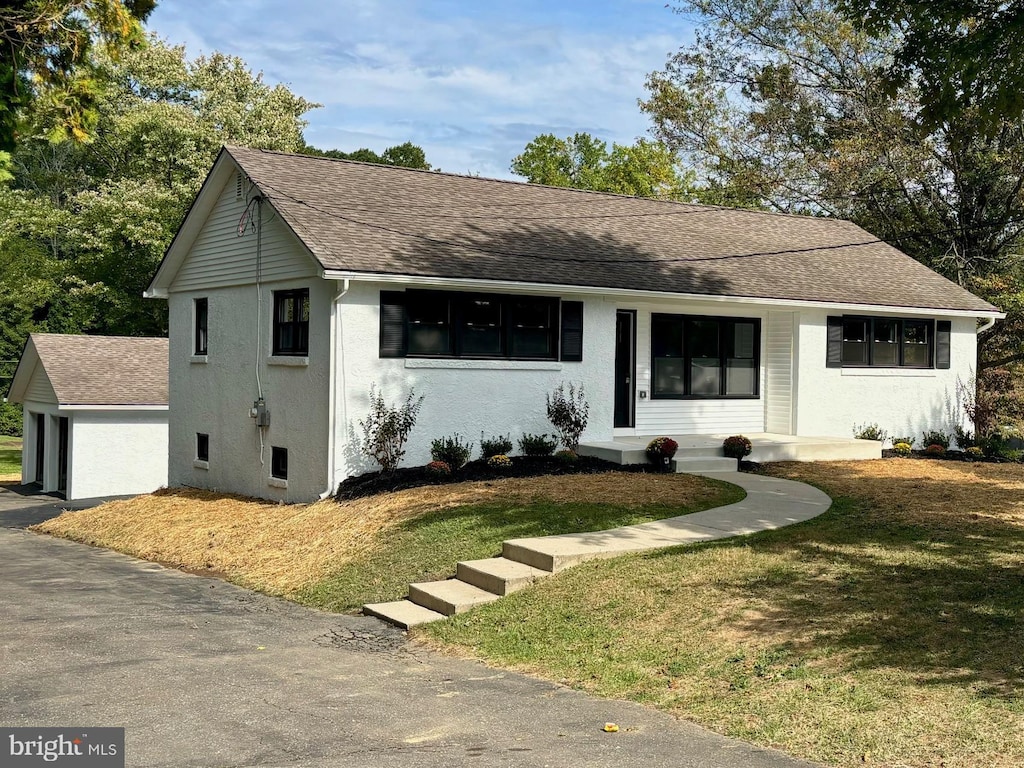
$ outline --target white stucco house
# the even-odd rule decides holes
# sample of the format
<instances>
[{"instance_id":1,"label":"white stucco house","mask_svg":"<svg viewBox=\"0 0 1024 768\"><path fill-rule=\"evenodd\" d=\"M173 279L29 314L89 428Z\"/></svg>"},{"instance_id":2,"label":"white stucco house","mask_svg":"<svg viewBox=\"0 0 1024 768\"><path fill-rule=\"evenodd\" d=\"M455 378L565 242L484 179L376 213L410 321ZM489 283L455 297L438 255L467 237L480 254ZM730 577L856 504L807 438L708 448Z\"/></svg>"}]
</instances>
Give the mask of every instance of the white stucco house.
<instances>
[{"instance_id":1,"label":"white stucco house","mask_svg":"<svg viewBox=\"0 0 1024 768\"><path fill-rule=\"evenodd\" d=\"M851 437L854 424L874 422L894 434L953 428L957 383L971 380L979 329L1001 317L1000 311L849 222L669 202L247 149L223 149L146 293L170 304L170 403L169 482L292 501L332 492L343 478L372 468L358 450L371 384L397 403L412 389L426 397L406 454L406 464L426 463L431 439L457 432L467 436L548 432L544 396L562 382L584 383L592 411L584 442L654 435L762 433Z\"/></svg>"},{"instance_id":2,"label":"white stucco house","mask_svg":"<svg viewBox=\"0 0 1024 768\"><path fill-rule=\"evenodd\" d=\"M134 338L32 333L28 338L7 395L7 401L23 404L23 434L22 483L39 483L43 491L62 493L67 500L151 492L167 484L168 432L168 339L156 338Z\"/></svg>"}]
</instances>

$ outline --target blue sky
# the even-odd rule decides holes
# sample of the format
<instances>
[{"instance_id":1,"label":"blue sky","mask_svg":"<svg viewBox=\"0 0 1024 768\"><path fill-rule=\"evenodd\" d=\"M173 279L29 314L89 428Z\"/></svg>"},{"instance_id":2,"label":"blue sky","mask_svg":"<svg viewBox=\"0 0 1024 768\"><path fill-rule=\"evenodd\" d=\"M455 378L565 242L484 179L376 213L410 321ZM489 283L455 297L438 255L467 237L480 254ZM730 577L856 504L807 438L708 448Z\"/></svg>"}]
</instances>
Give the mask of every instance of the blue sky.
<instances>
[{"instance_id":1,"label":"blue sky","mask_svg":"<svg viewBox=\"0 0 1024 768\"><path fill-rule=\"evenodd\" d=\"M537 134L551 132L562 137L581 130L610 142L630 143L647 132L648 122L637 106L647 72L663 67L668 56L691 37L687 20L665 7L665 0L514 0L365 0L272 2L268 0L161 0L147 26L172 44L185 44L190 56L217 51L240 56L271 84L281 82L300 95L325 106L308 114L307 141L316 146L350 151L365 145L377 151L408 140L425 148L428 161L446 171L510 178L509 161Z\"/></svg>"}]
</instances>

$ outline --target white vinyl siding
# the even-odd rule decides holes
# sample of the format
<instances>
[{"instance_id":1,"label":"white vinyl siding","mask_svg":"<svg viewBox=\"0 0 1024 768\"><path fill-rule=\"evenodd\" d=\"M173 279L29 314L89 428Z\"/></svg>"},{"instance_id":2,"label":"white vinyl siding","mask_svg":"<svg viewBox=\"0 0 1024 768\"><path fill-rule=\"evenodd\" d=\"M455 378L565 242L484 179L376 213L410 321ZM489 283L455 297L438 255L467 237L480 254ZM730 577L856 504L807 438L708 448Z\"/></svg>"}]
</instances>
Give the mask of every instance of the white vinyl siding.
<instances>
[{"instance_id":1,"label":"white vinyl siding","mask_svg":"<svg viewBox=\"0 0 1024 768\"><path fill-rule=\"evenodd\" d=\"M57 399L51 384L41 364L37 364L28 384L24 397L24 401L30 401L42 403L57 403Z\"/></svg>"},{"instance_id":2,"label":"white vinyl siding","mask_svg":"<svg viewBox=\"0 0 1024 768\"><path fill-rule=\"evenodd\" d=\"M794 338L797 314L792 312L779 312L771 311L768 316L765 337L765 348L763 356L765 371L765 427L768 432L791 435L794 431L794 361L795 349Z\"/></svg>"},{"instance_id":3,"label":"white vinyl siding","mask_svg":"<svg viewBox=\"0 0 1024 768\"><path fill-rule=\"evenodd\" d=\"M251 225L247 225L242 236L238 235L239 225L246 210L246 198L237 198L235 178L233 174L222 191L216 204L169 290L176 292L252 284L256 282L256 255L257 237ZM263 282L317 276L319 271L315 262L274 211L269 202L264 202L260 273Z\"/></svg>"}]
</instances>

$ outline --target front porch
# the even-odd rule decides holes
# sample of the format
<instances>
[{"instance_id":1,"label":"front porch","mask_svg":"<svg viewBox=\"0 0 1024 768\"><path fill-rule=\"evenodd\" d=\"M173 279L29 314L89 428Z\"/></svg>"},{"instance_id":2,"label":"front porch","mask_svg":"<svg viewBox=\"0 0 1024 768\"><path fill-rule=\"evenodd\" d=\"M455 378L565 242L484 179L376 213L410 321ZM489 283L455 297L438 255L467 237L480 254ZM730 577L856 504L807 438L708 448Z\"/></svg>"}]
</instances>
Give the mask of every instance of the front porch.
<instances>
[{"instance_id":1,"label":"front porch","mask_svg":"<svg viewBox=\"0 0 1024 768\"><path fill-rule=\"evenodd\" d=\"M757 462L796 461L856 460L881 458L881 442L839 437L811 437L769 433L751 433L746 435L754 446L748 460ZM703 471L717 469L715 465L725 460L722 454L722 443L728 434L670 435L679 445L676 457L678 465L688 464L686 471ZM582 455L590 455L623 464L643 463L647 461L645 450L648 443L658 435L617 437L611 441L580 443L578 452ZM706 467L699 465L706 462Z\"/></svg>"}]
</instances>

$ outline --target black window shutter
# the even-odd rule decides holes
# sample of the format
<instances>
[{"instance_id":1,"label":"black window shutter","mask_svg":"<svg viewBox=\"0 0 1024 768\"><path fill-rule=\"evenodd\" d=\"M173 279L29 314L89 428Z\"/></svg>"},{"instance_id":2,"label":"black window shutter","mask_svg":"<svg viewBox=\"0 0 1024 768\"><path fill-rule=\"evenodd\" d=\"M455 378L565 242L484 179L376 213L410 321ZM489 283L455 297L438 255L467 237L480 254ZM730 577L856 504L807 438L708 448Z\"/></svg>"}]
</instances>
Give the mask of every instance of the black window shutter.
<instances>
[{"instance_id":1,"label":"black window shutter","mask_svg":"<svg viewBox=\"0 0 1024 768\"><path fill-rule=\"evenodd\" d=\"M405 292L389 291L381 291L380 298L380 358L402 357L406 356L406 319L405 302L406 296Z\"/></svg>"},{"instance_id":2,"label":"black window shutter","mask_svg":"<svg viewBox=\"0 0 1024 768\"><path fill-rule=\"evenodd\" d=\"M560 358L563 361L578 362L583 360L583 302L573 301L562 301L561 306L561 331Z\"/></svg>"},{"instance_id":3,"label":"black window shutter","mask_svg":"<svg viewBox=\"0 0 1024 768\"><path fill-rule=\"evenodd\" d=\"M951 366L951 321L938 321L936 325L935 358L935 367L939 369L949 369Z\"/></svg>"},{"instance_id":4,"label":"black window shutter","mask_svg":"<svg viewBox=\"0 0 1024 768\"><path fill-rule=\"evenodd\" d=\"M827 367L842 367L843 327L843 318L830 316L827 320L827 358L826 363Z\"/></svg>"}]
</instances>

